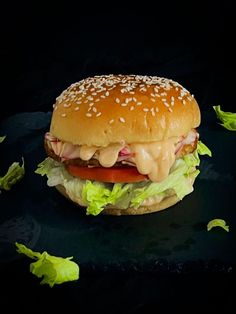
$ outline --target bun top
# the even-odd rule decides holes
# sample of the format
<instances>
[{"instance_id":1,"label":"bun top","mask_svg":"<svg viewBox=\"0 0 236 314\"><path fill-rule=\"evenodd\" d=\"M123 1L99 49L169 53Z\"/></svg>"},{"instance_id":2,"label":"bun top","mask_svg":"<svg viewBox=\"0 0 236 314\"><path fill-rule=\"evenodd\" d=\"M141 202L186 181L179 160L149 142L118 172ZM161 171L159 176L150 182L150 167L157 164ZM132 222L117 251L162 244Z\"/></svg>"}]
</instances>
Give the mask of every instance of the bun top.
<instances>
[{"instance_id":1,"label":"bun top","mask_svg":"<svg viewBox=\"0 0 236 314\"><path fill-rule=\"evenodd\" d=\"M102 146L106 146L112 143L116 143L123 142L127 143L160 141L175 136L181 136L187 134L190 129L198 127L200 123L200 111L197 103L193 96L183 87L178 83L169 79L153 76L129 75L105 75L90 77L73 84L64 91L56 100L52 117L50 129L51 134L63 141L70 142L75 145Z\"/></svg>"}]
</instances>

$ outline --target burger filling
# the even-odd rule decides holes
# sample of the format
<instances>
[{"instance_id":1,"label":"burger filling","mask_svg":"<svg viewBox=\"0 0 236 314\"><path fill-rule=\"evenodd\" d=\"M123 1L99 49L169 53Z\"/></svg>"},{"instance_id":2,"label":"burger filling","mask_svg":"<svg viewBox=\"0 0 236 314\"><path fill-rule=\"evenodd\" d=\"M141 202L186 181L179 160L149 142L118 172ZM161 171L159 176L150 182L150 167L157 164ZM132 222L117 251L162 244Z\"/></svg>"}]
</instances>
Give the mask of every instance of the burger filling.
<instances>
[{"instance_id":1,"label":"burger filling","mask_svg":"<svg viewBox=\"0 0 236 314\"><path fill-rule=\"evenodd\" d=\"M180 199L193 191L193 182L200 171L195 169L200 164L199 154L203 155L206 154L211 155L210 151L202 142L198 141L198 134L196 130L192 130L185 136L172 138L161 142L128 144L124 143L113 144L106 147L92 147L75 145L63 142L47 133L45 137L45 146L48 156L38 167L36 173L48 176L48 185L53 186L62 185L71 199L80 204L87 207L87 214L97 215L106 207L113 206L117 208L124 209L130 207L149 206L155 203L161 202L164 198L175 195Z\"/></svg>"},{"instance_id":2,"label":"burger filling","mask_svg":"<svg viewBox=\"0 0 236 314\"><path fill-rule=\"evenodd\" d=\"M160 182L168 176L170 170L176 159L194 151L197 148L198 134L195 130L191 130L186 136L178 137L174 137L163 141L148 143L134 143L130 144L120 143L112 144L106 147L87 146L85 145L81 146L63 142L47 133L45 137L45 147L48 155L54 159L63 162L66 166L67 170L73 175L86 179L92 179L99 180L103 182L137 182L145 180L150 180L154 182Z\"/></svg>"}]
</instances>

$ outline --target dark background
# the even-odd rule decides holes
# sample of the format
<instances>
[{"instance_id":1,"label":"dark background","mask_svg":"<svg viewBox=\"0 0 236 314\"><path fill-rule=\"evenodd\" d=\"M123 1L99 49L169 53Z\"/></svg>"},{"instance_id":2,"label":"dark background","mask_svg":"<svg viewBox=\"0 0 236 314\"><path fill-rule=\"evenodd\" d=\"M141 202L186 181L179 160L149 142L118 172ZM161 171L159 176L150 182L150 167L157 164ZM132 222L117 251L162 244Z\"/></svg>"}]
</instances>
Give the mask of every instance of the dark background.
<instances>
[{"instance_id":1,"label":"dark background","mask_svg":"<svg viewBox=\"0 0 236 314\"><path fill-rule=\"evenodd\" d=\"M99 4L87 3L88 7L78 1L77 6L70 2L63 4L56 3L46 4L35 2L31 5L10 3L2 8L1 29L1 48L0 52L2 85L1 102L1 120L18 112L50 111L55 100L61 91L74 82L91 75L118 73L155 75L171 78L182 84L194 94L202 110L212 110L212 105L221 105L222 109L235 111L233 68L234 56L232 49L234 18L233 1L208 1L170 2L156 2L152 4L141 3L130 9L127 3L111 3L112 7L105 10ZM220 309L225 313L229 313L233 306L233 293L230 287L233 282L232 275L219 275L212 272L199 273L194 269L192 275L171 276L146 273L117 275L113 273L109 274L90 273L82 275L79 290L73 290L73 285L60 286L49 293L47 287L35 287L36 280L28 273L27 262L25 264L25 273L8 272L2 281L12 289L2 302L9 306L13 298L26 310L24 299L30 300L29 296L32 291L31 301L37 304L50 304L49 308L57 308L73 303L82 314L95 308L113 312L136 313L151 309L176 310L191 312L195 310L212 312ZM14 289L14 280L22 283L22 291ZM24 287L24 278L27 278L28 287Z\"/></svg>"},{"instance_id":2,"label":"dark background","mask_svg":"<svg viewBox=\"0 0 236 314\"><path fill-rule=\"evenodd\" d=\"M74 82L91 75L111 73L144 74L163 76L174 79L181 83L195 95L202 110L210 108L214 105L221 105L226 109L233 107L232 101L233 91L233 35L234 15L233 1L189 1L189 3L180 1L156 2L148 5L143 3L136 6L141 12L127 8L127 4L115 3L105 11L102 6L87 2L88 8L82 2L77 6L71 2L44 5L38 2L30 5L10 3L2 12L1 27L3 34L1 38L1 74L3 81L3 93L4 98L2 105L4 116L23 111L48 111L61 91ZM87 15L91 10L93 14Z\"/></svg>"}]
</instances>

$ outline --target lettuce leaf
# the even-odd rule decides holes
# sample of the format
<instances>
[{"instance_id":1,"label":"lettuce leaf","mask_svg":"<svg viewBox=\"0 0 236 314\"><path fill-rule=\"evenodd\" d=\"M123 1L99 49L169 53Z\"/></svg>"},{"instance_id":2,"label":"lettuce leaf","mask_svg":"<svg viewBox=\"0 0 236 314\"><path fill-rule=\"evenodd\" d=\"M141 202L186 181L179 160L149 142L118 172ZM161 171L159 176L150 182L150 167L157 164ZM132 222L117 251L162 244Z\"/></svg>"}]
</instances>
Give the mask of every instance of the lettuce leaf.
<instances>
[{"instance_id":1,"label":"lettuce leaf","mask_svg":"<svg viewBox=\"0 0 236 314\"><path fill-rule=\"evenodd\" d=\"M155 195L163 198L167 195L175 193L180 200L185 196L193 191L193 182L199 173L199 170L195 170L200 163L199 153L201 155L207 154L211 156L210 150L200 141L196 150L192 153L185 156L181 159L177 159L170 170L170 173L166 179L161 182L156 183L149 181L145 181L137 183L121 184L122 183L108 184L96 181L84 180L71 176L65 169L62 163L58 163L50 158L48 158L39 165L39 169L34 172L48 176L48 186L54 186L61 183L65 188L67 193L73 201L82 201L87 208L87 215L98 215L108 204L115 205L120 208L128 208L130 205L136 208L140 206L146 199Z\"/></svg>"},{"instance_id":2,"label":"lettuce leaf","mask_svg":"<svg viewBox=\"0 0 236 314\"><path fill-rule=\"evenodd\" d=\"M56 162L51 158L49 157L45 159L45 160L38 164L38 166L36 170L35 171L36 174L41 174L39 175L44 176L50 173L49 172L49 171L56 166Z\"/></svg>"},{"instance_id":3,"label":"lettuce leaf","mask_svg":"<svg viewBox=\"0 0 236 314\"><path fill-rule=\"evenodd\" d=\"M210 221L209 222L207 225L207 231L210 231L212 228L216 227L220 227L224 229L225 231L229 232L229 226L227 226L225 220L221 219L214 219Z\"/></svg>"},{"instance_id":4,"label":"lettuce leaf","mask_svg":"<svg viewBox=\"0 0 236 314\"><path fill-rule=\"evenodd\" d=\"M87 205L88 203L87 210L87 214L91 214L95 216L97 215L103 210L104 206L108 204L111 191L109 189L105 188L103 184L101 183L96 182L92 183L92 182L88 180L85 184L82 191L82 199Z\"/></svg>"},{"instance_id":5,"label":"lettuce leaf","mask_svg":"<svg viewBox=\"0 0 236 314\"><path fill-rule=\"evenodd\" d=\"M48 284L51 288L56 284L61 284L65 282L77 280L79 279L79 266L75 262L71 261L72 257L63 258L50 255L45 251L43 253L35 252L28 248L24 245L16 242L15 244L17 248L17 252L23 254L32 259L37 261L30 264L30 272L40 278L43 277L43 280L39 283L44 284Z\"/></svg>"},{"instance_id":6,"label":"lettuce leaf","mask_svg":"<svg viewBox=\"0 0 236 314\"><path fill-rule=\"evenodd\" d=\"M127 193L130 188L130 185L126 184L121 185L123 184L118 183L114 184L112 190L106 188L105 184L98 182L92 182L88 180L87 180L82 190L82 200L86 203L84 204L88 204L87 211L88 216L90 214L95 216L99 214L104 208L106 205L111 204L113 205Z\"/></svg>"},{"instance_id":7,"label":"lettuce leaf","mask_svg":"<svg viewBox=\"0 0 236 314\"><path fill-rule=\"evenodd\" d=\"M212 153L208 147L203 143L200 141L198 141L197 148L197 153L201 155L209 155L207 156L212 157Z\"/></svg>"},{"instance_id":8,"label":"lettuce leaf","mask_svg":"<svg viewBox=\"0 0 236 314\"><path fill-rule=\"evenodd\" d=\"M24 160L22 157L22 165L20 166L19 162L14 162L8 169L7 173L2 177L0 177L0 189L9 190L10 190L12 186L22 179L25 173Z\"/></svg>"},{"instance_id":9,"label":"lettuce leaf","mask_svg":"<svg viewBox=\"0 0 236 314\"><path fill-rule=\"evenodd\" d=\"M0 136L0 143L1 143L5 140L6 136Z\"/></svg>"},{"instance_id":10,"label":"lettuce leaf","mask_svg":"<svg viewBox=\"0 0 236 314\"><path fill-rule=\"evenodd\" d=\"M136 208L146 199L155 195L159 195L164 192L172 189L174 190L178 198L181 199L185 196L193 191L193 189L190 178L190 175L187 175L188 170L188 166L184 159L178 159L173 166L170 173L167 178L160 182L150 183L148 187L144 187L140 189L136 189L135 195L131 201L131 205ZM195 172L194 177L196 177L199 172Z\"/></svg>"},{"instance_id":11,"label":"lettuce leaf","mask_svg":"<svg viewBox=\"0 0 236 314\"><path fill-rule=\"evenodd\" d=\"M213 106L213 108L215 111L218 119L222 122L221 125L227 129L231 131L236 131L236 113L229 112L225 112L221 110L220 106Z\"/></svg>"}]
</instances>

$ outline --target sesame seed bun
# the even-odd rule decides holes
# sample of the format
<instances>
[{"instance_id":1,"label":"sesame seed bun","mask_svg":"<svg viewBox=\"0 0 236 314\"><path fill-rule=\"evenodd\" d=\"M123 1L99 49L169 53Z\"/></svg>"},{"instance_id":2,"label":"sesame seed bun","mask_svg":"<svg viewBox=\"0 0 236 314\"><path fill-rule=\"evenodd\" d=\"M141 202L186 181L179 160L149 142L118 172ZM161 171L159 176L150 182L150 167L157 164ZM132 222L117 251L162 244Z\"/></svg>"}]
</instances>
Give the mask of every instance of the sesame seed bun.
<instances>
[{"instance_id":1,"label":"sesame seed bun","mask_svg":"<svg viewBox=\"0 0 236 314\"><path fill-rule=\"evenodd\" d=\"M126 142L127 143L159 141L175 136L181 136L187 134L190 129L198 127L200 123L200 111L197 103L194 97L183 87L178 83L169 79L152 76L126 75L107 75L101 76L90 77L72 85L59 96L56 101L52 117L50 131L54 136L63 141L77 145L100 146L104 147L112 143Z\"/></svg>"}]
</instances>

